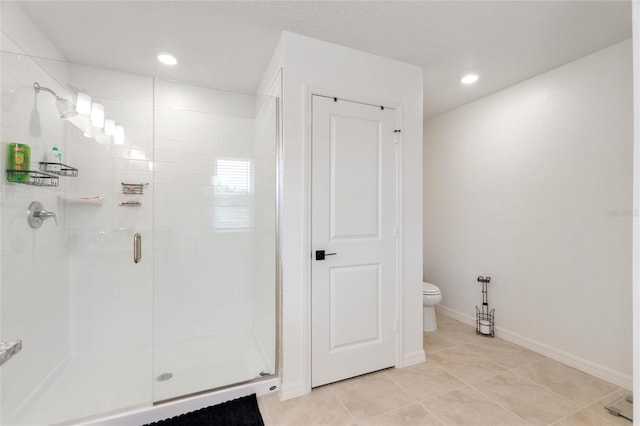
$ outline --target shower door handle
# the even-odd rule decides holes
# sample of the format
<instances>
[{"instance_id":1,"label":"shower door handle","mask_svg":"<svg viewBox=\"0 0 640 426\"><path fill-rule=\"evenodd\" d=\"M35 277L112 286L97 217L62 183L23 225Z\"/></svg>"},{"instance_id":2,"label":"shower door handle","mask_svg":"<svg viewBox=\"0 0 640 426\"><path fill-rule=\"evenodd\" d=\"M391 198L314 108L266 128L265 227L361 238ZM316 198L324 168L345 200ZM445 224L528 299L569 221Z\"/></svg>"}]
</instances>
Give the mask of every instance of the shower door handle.
<instances>
[{"instance_id":1,"label":"shower door handle","mask_svg":"<svg viewBox=\"0 0 640 426\"><path fill-rule=\"evenodd\" d=\"M133 238L133 259L134 263L139 263L141 259L142 253L141 241L141 237L140 233L136 233Z\"/></svg>"}]
</instances>

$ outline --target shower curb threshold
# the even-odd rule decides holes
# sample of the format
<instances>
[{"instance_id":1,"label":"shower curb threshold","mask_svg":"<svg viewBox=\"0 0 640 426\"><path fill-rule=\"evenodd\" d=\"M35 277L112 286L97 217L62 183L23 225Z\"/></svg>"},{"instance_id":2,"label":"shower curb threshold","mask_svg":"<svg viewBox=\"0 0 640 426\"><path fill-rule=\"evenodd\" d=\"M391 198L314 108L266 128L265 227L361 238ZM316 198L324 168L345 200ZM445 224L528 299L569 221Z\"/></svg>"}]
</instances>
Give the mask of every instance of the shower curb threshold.
<instances>
[{"instance_id":1,"label":"shower curb threshold","mask_svg":"<svg viewBox=\"0 0 640 426\"><path fill-rule=\"evenodd\" d=\"M259 396L268 394L278 392L280 383L278 377L268 379L260 380L203 394L174 400L153 406L122 413L85 422L78 424L85 426L116 426L124 424L144 424L154 422L224 402L255 393ZM275 389L271 390L275 385Z\"/></svg>"}]
</instances>

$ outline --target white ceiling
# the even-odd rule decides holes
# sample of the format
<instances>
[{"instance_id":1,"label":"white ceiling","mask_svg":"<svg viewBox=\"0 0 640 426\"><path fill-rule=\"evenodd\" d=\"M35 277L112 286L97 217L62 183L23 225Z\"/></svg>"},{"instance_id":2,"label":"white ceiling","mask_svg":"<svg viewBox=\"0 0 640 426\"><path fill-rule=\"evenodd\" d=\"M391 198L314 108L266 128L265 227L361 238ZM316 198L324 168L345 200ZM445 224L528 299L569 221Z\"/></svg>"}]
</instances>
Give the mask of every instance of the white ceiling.
<instances>
[{"instance_id":1,"label":"white ceiling","mask_svg":"<svg viewBox=\"0 0 640 426\"><path fill-rule=\"evenodd\" d=\"M30 1L21 3L24 10L63 53L69 61L145 74L150 74L248 92L255 91L282 29L421 66L424 70L424 116L430 117L464 104L631 37L631 1L569 1L468 1L229 1ZM171 51L181 61L174 69L157 64L155 56L159 50ZM462 86L459 82L461 76L468 71L475 71L482 77L474 86Z\"/></svg>"}]
</instances>

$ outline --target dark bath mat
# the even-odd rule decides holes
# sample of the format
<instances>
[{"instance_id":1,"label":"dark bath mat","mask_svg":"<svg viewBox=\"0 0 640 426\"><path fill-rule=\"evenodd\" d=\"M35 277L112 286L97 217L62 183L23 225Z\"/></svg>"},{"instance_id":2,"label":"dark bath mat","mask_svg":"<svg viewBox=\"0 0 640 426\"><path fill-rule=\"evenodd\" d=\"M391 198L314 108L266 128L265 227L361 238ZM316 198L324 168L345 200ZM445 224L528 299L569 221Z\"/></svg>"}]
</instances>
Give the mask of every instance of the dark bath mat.
<instances>
[{"instance_id":1,"label":"dark bath mat","mask_svg":"<svg viewBox=\"0 0 640 426\"><path fill-rule=\"evenodd\" d=\"M247 396L187 413L174 417L145 425L146 426L235 426L239 425L254 426L265 426L259 410L255 393Z\"/></svg>"}]
</instances>

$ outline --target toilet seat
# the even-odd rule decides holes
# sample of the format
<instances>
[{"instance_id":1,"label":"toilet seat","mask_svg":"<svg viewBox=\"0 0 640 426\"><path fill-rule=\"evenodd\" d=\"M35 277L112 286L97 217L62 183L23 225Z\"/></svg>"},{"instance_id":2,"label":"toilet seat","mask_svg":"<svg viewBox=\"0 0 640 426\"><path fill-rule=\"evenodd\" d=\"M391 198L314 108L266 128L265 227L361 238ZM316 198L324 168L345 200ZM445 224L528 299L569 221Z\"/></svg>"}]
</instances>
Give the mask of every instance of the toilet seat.
<instances>
[{"instance_id":1,"label":"toilet seat","mask_svg":"<svg viewBox=\"0 0 640 426\"><path fill-rule=\"evenodd\" d=\"M436 295L441 294L441 292L439 288L435 285L427 282L423 282L423 295Z\"/></svg>"}]
</instances>

